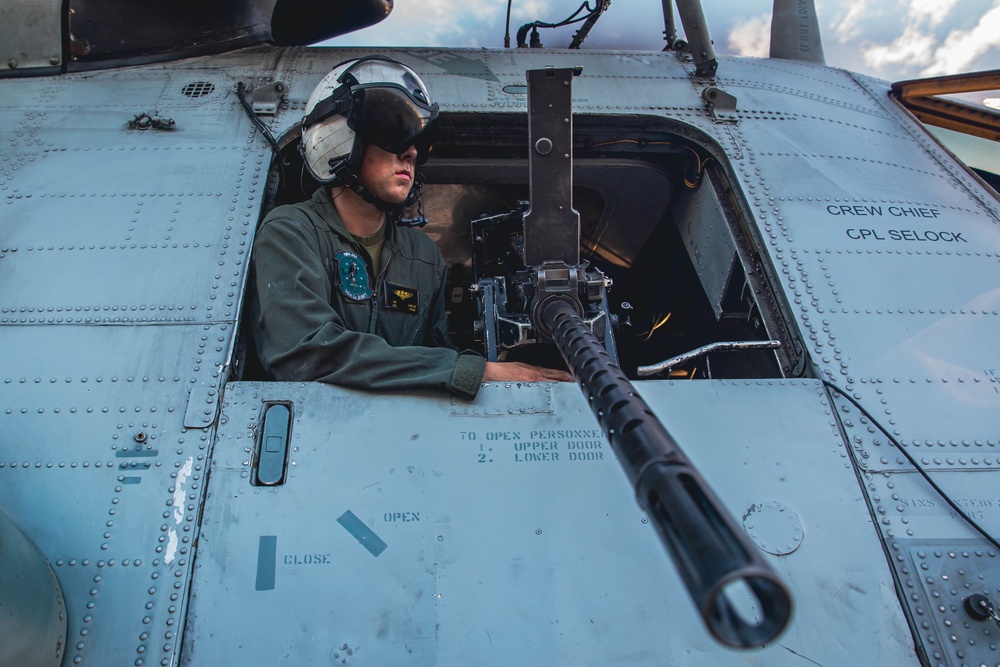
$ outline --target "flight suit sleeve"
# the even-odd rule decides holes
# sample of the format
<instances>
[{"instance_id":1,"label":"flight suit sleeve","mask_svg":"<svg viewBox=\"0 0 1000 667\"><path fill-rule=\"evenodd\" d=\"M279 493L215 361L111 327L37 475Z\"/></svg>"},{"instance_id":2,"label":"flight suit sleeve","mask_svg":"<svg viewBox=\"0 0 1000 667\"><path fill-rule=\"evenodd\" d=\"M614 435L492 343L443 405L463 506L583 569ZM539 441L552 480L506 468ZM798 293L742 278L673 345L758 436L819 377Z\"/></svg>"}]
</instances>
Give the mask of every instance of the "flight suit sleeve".
<instances>
[{"instance_id":1,"label":"flight suit sleeve","mask_svg":"<svg viewBox=\"0 0 1000 667\"><path fill-rule=\"evenodd\" d=\"M434 292L424 344L430 347L444 347L455 349L448 334L448 320L445 306L447 295L446 267L438 254L439 265L438 278L438 287ZM486 360L481 356L469 350L460 354L452 381L452 391L460 395L474 397L482 381Z\"/></svg>"},{"instance_id":2,"label":"flight suit sleeve","mask_svg":"<svg viewBox=\"0 0 1000 667\"><path fill-rule=\"evenodd\" d=\"M461 354L449 347L391 346L378 335L350 330L333 304L334 291L329 269L319 251L318 232L310 223L293 219L276 218L265 221L255 241L253 269L254 294L252 315L255 341L264 367L278 381L316 381L368 389L397 390L420 388L444 389L470 399L477 393L485 363L478 355Z\"/></svg>"}]
</instances>

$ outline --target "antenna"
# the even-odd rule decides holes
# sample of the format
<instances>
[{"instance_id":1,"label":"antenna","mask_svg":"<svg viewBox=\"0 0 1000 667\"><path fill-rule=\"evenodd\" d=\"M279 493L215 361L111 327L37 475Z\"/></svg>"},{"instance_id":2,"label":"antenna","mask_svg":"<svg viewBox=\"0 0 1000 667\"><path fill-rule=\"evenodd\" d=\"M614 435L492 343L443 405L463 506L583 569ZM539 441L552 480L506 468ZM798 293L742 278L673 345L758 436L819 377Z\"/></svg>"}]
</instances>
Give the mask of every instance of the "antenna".
<instances>
[{"instance_id":1,"label":"antenna","mask_svg":"<svg viewBox=\"0 0 1000 667\"><path fill-rule=\"evenodd\" d=\"M705 78L711 78L715 76L718 64L712 41L701 5L700 0L677 0L677 8L696 67L697 76ZM668 3L664 3L665 10ZM672 25L672 16L669 21Z\"/></svg>"},{"instance_id":2,"label":"antenna","mask_svg":"<svg viewBox=\"0 0 1000 667\"><path fill-rule=\"evenodd\" d=\"M770 57L808 62L825 65L825 59L814 0L774 0L773 5L771 28Z\"/></svg>"},{"instance_id":3,"label":"antenna","mask_svg":"<svg viewBox=\"0 0 1000 667\"><path fill-rule=\"evenodd\" d=\"M665 50L672 50L677 42L677 34L673 11L673 5L672 0L662 0L662 8L664 23L664 39L666 43Z\"/></svg>"}]
</instances>

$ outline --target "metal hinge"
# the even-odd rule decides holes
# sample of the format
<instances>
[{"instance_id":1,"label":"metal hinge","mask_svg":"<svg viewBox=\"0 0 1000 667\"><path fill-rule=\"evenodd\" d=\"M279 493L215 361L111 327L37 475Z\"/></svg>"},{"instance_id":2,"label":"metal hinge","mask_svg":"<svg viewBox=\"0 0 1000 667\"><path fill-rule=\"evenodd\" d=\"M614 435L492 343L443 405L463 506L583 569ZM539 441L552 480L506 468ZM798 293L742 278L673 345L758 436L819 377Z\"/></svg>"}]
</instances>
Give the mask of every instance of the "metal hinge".
<instances>
[{"instance_id":1,"label":"metal hinge","mask_svg":"<svg viewBox=\"0 0 1000 667\"><path fill-rule=\"evenodd\" d=\"M207 428L215 422L219 401L219 390L215 387L204 385L192 387L189 396L183 425L187 428Z\"/></svg>"},{"instance_id":2,"label":"metal hinge","mask_svg":"<svg viewBox=\"0 0 1000 667\"><path fill-rule=\"evenodd\" d=\"M708 109L716 121L723 121L732 122L737 120L736 112L737 98L721 89L713 86L705 88L702 92L702 97L705 102Z\"/></svg>"},{"instance_id":3,"label":"metal hinge","mask_svg":"<svg viewBox=\"0 0 1000 667\"><path fill-rule=\"evenodd\" d=\"M285 83L281 81L275 81L268 84L264 84L253 89L247 92L247 101L250 103L254 113L258 115L277 115L279 107L286 99L287 87Z\"/></svg>"}]
</instances>

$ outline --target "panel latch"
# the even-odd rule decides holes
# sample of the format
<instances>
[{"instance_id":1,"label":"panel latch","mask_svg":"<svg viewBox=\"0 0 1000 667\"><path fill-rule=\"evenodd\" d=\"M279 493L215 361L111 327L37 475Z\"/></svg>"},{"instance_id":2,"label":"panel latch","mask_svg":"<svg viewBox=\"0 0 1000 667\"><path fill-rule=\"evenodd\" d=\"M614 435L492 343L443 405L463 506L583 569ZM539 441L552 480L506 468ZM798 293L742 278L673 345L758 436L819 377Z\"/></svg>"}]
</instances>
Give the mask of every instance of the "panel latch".
<instances>
[{"instance_id":1,"label":"panel latch","mask_svg":"<svg viewBox=\"0 0 1000 667\"><path fill-rule=\"evenodd\" d=\"M282 403L265 405L260 438L255 459L254 485L273 486L283 484L285 480L291 421L291 405Z\"/></svg>"}]
</instances>

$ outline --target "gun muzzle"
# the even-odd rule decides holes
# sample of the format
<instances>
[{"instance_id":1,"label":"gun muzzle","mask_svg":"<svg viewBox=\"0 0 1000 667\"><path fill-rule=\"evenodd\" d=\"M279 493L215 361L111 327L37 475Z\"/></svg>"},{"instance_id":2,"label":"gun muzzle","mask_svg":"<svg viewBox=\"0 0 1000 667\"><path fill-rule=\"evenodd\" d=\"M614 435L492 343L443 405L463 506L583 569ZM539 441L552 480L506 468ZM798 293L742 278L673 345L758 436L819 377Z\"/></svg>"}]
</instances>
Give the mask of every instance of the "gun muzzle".
<instances>
[{"instance_id":1,"label":"gun muzzle","mask_svg":"<svg viewBox=\"0 0 1000 667\"><path fill-rule=\"evenodd\" d=\"M580 384L604 432L635 490L640 506L646 511L672 558L709 631L721 642L739 648L759 646L775 638L786 627L792 611L789 593L695 469L679 446L581 319L570 302L554 298L541 309L541 318L570 370Z\"/></svg>"}]
</instances>

